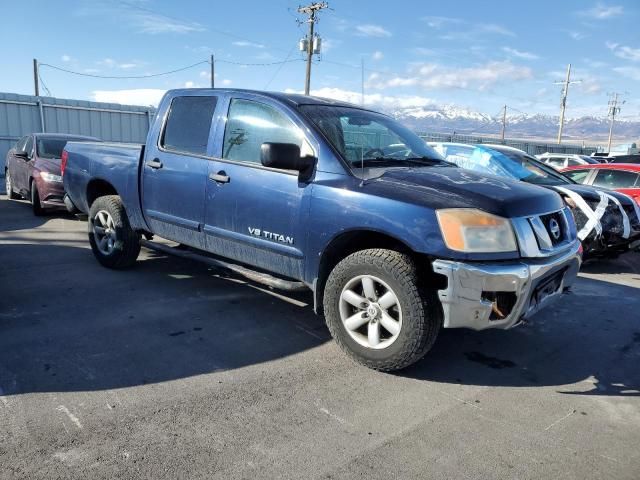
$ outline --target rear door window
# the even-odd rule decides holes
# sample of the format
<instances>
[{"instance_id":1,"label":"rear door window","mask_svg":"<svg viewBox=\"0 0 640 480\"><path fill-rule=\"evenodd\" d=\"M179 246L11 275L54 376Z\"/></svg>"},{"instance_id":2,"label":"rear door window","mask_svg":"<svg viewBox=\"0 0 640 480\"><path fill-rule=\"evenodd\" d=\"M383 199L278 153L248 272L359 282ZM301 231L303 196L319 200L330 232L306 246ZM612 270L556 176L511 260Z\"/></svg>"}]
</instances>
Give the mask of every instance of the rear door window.
<instances>
[{"instance_id":1,"label":"rear door window","mask_svg":"<svg viewBox=\"0 0 640 480\"><path fill-rule=\"evenodd\" d=\"M619 188L633 188L638 180L638 175L637 173L621 170L600 169L597 173L593 185L614 189Z\"/></svg>"},{"instance_id":2,"label":"rear door window","mask_svg":"<svg viewBox=\"0 0 640 480\"><path fill-rule=\"evenodd\" d=\"M210 96L185 96L183 97L176 97L172 100L167 119L161 139L161 145L165 150L183 153L188 153L200 155L206 155L212 121L218 97Z\"/></svg>"}]
</instances>

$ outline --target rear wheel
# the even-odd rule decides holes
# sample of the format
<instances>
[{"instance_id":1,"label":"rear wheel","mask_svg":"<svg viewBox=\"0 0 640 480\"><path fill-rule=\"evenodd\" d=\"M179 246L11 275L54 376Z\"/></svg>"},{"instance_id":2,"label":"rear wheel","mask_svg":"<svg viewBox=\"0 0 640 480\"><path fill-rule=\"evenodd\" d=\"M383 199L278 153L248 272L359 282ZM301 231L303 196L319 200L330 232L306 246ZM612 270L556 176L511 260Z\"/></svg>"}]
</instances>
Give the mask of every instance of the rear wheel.
<instances>
[{"instance_id":1,"label":"rear wheel","mask_svg":"<svg viewBox=\"0 0 640 480\"><path fill-rule=\"evenodd\" d=\"M419 287L415 265L409 256L392 250L372 249L354 253L340 262L330 274L325 288L324 303L325 316L329 330L340 347L360 364L379 370L390 371L405 368L422 358L434 344L442 324L442 316L434 291L422 291Z\"/></svg>"},{"instance_id":2,"label":"rear wheel","mask_svg":"<svg viewBox=\"0 0 640 480\"><path fill-rule=\"evenodd\" d=\"M17 199L18 195L14 192L12 180L11 176L8 170L9 169L5 170L5 189L7 198L12 199Z\"/></svg>"},{"instance_id":3,"label":"rear wheel","mask_svg":"<svg viewBox=\"0 0 640 480\"><path fill-rule=\"evenodd\" d=\"M30 198L34 215L41 216L45 214L46 212L41 203L39 194L36 183L32 181L31 185Z\"/></svg>"},{"instance_id":4,"label":"rear wheel","mask_svg":"<svg viewBox=\"0 0 640 480\"><path fill-rule=\"evenodd\" d=\"M119 196L114 195L100 197L95 200L90 209L88 219L89 238L93 253L97 259L103 266L114 269L123 269L132 266L135 262L139 254L141 246L140 241L140 235L131 228L123 205Z\"/></svg>"}]
</instances>

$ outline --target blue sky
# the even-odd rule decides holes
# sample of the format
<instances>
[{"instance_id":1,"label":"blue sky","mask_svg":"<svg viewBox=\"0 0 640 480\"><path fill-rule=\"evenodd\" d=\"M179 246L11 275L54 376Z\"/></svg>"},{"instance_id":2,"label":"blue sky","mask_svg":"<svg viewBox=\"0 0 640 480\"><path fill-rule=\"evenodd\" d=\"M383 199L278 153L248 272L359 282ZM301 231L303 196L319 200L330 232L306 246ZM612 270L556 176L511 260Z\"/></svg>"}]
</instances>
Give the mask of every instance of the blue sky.
<instances>
[{"instance_id":1,"label":"blue sky","mask_svg":"<svg viewBox=\"0 0 640 480\"><path fill-rule=\"evenodd\" d=\"M451 104L494 115L506 104L515 112L558 114L561 87L553 83L563 79L568 62L573 64L573 77L583 82L571 86L567 116L606 115L608 92L626 92L622 118L640 118L640 3L628 0L608 3L589 1L461 1L455 2L330 0L330 10L323 11L317 29L324 41L324 52L313 67L312 92L359 102L361 87L360 61L364 59L366 103L389 108ZM216 55L216 86L279 90L303 90L304 64L296 45L307 29L296 22L297 1L203 0L172 2L165 0L86 1L68 0L45 2L24 0L3 5L4 20L0 40L5 47L0 58L0 92L33 93L31 59L91 75L130 76L163 72L206 60L211 52ZM142 79L104 79L74 76L43 66L40 73L51 94L59 97L147 104L155 102L162 91L169 88L209 85L208 66L204 64L172 75ZM260 66L233 64L272 63L289 59L290 63Z\"/></svg>"}]
</instances>

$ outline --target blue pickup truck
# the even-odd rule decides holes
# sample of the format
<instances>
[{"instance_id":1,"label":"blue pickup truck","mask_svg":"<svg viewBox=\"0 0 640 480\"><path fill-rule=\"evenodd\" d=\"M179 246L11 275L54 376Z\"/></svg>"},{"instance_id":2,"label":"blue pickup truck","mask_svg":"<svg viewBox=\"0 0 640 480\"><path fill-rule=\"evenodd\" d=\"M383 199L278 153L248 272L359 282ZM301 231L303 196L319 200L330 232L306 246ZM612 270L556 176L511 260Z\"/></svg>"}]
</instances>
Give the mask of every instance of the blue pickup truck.
<instances>
[{"instance_id":1,"label":"blue pickup truck","mask_svg":"<svg viewBox=\"0 0 640 480\"><path fill-rule=\"evenodd\" d=\"M185 250L280 289L298 285L313 291L315 312L324 315L332 336L345 351L361 364L384 371L403 368L425 356L442 328L511 328L561 295L574 282L582 259L574 218L558 194L541 187L464 170L448 162L412 132L388 116L346 103L304 96L229 89L187 89L169 91L161 101L145 145L69 142L63 155L63 175L67 206L88 214L89 242L98 261L110 269L132 267L143 244L153 247L153 235L176 242Z\"/></svg>"}]
</instances>

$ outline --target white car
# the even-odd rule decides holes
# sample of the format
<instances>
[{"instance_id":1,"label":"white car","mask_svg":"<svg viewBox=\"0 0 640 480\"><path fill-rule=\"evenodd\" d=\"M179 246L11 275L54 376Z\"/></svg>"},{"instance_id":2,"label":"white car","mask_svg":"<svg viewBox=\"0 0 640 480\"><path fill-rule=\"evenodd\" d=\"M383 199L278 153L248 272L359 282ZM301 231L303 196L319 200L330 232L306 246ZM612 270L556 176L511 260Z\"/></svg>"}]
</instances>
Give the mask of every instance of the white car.
<instances>
[{"instance_id":1,"label":"white car","mask_svg":"<svg viewBox=\"0 0 640 480\"><path fill-rule=\"evenodd\" d=\"M596 159L586 155L555 153L545 153L536 156L540 161L552 167L557 170L561 170L570 166L597 164L601 163Z\"/></svg>"}]
</instances>

